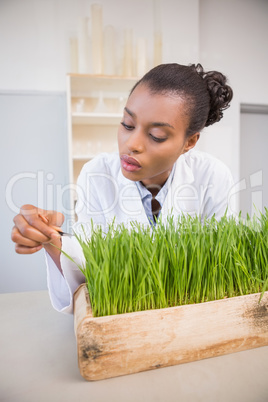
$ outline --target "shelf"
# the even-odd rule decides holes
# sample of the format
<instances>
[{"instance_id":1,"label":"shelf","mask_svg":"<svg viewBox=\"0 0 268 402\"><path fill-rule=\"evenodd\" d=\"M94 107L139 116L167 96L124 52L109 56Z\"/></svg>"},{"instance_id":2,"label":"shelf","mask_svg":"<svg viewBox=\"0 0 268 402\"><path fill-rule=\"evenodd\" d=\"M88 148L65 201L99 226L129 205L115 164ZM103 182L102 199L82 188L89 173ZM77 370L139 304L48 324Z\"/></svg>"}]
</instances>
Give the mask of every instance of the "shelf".
<instances>
[{"instance_id":1,"label":"shelf","mask_svg":"<svg viewBox=\"0 0 268 402\"><path fill-rule=\"evenodd\" d=\"M110 92L129 92L130 90L139 79L136 77L128 77L96 75L91 75L69 74L68 76L70 81L72 96L75 96L75 94L86 94L95 91L103 90Z\"/></svg>"},{"instance_id":2,"label":"shelf","mask_svg":"<svg viewBox=\"0 0 268 402\"><path fill-rule=\"evenodd\" d=\"M122 113L79 113L76 112L72 113L72 122L73 124L82 125L117 125L119 124L122 117Z\"/></svg>"},{"instance_id":3,"label":"shelf","mask_svg":"<svg viewBox=\"0 0 268 402\"><path fill-rule=\"evenodd\" d=\"M123 110L129 95L130 91L138 80L138 77L119 77L82 74L69 74L67 77L67 96L68 130L69 162L69 171L70 183L76 183L83 165L102 152L118 152L117 137L118 128L123 116ZM71 204L74 206L76 197L75 192L70 192Z\"/></svg>"},{"instance_id":4,"label":"shelf","mask_svg":"<svg viewBox=\"0 0 268 402\"><path fill-rule=\"evenodd\" d=\"M89 154L87 155L73 155L73 160L76 161L85 161L93 159L97 154Z\"/></svg>"}]
</instances>

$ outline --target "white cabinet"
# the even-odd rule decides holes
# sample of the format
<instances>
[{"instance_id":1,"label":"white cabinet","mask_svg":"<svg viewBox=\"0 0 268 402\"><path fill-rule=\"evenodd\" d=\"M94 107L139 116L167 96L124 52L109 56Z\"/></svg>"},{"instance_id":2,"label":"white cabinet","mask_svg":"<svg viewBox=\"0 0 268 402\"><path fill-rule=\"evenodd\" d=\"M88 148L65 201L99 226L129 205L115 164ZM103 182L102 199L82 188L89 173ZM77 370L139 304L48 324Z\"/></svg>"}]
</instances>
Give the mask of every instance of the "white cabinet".
<instances>
[{"instance_id":1,"label":"white cabinet","mask_svg":"<svg viewBox=\"0 0 268 402\"><path fill-rule=\"evenodd\" d=\"M129 78L105 76L69 74L67 77L67 96L68 118L68 134L69 156L69 183L76 183L80 170L85 163L99 153L104 152L112 152L117 151L117 132L122 116L123 109L130 91L138 79L136 78ZM75 202L75 195L71 194L71 201Z\"/></svg>"}]
</instances>

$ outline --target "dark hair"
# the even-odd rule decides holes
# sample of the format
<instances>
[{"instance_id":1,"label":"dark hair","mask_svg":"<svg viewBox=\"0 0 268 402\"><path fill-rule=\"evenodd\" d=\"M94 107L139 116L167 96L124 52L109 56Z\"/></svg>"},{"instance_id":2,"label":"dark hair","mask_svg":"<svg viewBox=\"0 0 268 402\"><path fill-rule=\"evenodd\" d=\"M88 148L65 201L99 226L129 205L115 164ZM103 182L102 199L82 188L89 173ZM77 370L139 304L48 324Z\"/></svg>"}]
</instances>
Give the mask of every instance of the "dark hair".
<instances>
[{"instance_id":1,"label":"dark hair","mask_svg":"<svg viewBox=\"0 0 268 402\"><path fill-rule=\"evenodd\" d=\"M185 136L190 136L196 132L200 132L203 128L221 120L223 116L223 110L227 109L233 96L233 92L230 86L226 84L227 80L225 76L219 72L215 71L204 72L203 67L199 64L192 64L188 66L173 63L169 64L161 64L152 69L141 78L135 85L131 91L131 94L138 85L143 84L147 86L152 93L158 93L166 95L171 94L175 94L185 100L185 112L189 118L189 125Z\"/></svg>"}]
</instances>

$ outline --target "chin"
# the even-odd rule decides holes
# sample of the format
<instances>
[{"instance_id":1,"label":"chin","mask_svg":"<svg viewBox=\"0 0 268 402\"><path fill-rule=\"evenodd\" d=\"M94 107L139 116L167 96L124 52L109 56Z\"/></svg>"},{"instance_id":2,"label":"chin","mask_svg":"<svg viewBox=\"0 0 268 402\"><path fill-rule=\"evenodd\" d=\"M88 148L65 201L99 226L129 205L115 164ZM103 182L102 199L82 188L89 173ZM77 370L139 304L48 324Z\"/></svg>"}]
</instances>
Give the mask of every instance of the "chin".
<instances>
[{"instance_id":1,"label":"chin","mask_svg":"<svg viewBox=\"0 0 268 402\"><path fill-rule=\"evenodd\" d=\"M143 180L139 178L136 172L129 172L125 171L121 166L121 171L124 177L131 181L138 181Z\"/></svg>"}]
</instances>

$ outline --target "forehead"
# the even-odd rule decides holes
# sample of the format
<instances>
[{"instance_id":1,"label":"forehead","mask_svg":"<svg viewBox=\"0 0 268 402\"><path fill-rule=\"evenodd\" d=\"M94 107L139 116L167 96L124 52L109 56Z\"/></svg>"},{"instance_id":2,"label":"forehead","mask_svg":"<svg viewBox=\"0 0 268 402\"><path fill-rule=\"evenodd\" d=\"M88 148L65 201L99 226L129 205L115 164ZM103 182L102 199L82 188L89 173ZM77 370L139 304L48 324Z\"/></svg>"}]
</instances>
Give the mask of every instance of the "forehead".
<instances>
[{"instance_id":1,"label":"forehead","mask_svg":"<svg viewBox=\"0 0 268 402\"><path fill-rule=\"evenodd\" d=\"M164 94L158 93L154 93L146 86L140 83L134 90L129 97L126 106L137 118L141 118L146 119L150 121L163 121L168 123L175 126L177 122L186 119L185 109L184 105L184 101L179 95L170 93Z\"/></svg>"}]
</instances>

